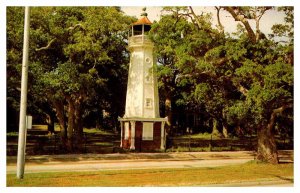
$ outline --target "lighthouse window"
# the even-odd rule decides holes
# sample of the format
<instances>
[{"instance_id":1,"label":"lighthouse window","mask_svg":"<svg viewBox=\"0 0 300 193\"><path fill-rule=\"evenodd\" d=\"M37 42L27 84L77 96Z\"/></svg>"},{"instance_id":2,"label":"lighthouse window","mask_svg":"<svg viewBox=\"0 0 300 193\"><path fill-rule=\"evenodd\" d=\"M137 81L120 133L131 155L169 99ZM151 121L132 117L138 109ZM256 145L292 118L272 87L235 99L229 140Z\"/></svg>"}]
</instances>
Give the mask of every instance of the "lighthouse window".
<instances>
[{"instance_id":1,"label":"lighthouse window","mask_svg":"<svg viewBox=\"0 0 300 193\"><path fill-rule=\"evenodd\" d=\"M145 107L150 108L152 107L152 99L150 98L146 98Z\"/></svg>"},{"instance_id":2,"label":"lighthouse window","mask_svg":"<svg viewBox=\"0 0 300 193\"><path fill-rule=\"evenodd\" d=\"M146 75L145 79L146 81L144 82L148 83L151 83L152 81L152 79L150 75L148 75L150 74Z\"/></svg>"},{"instance_id":3,"label":"lighthouse window","mask_svg":"<svg viewBox=\"0 0 300 193\"><path fill-rule=\"evenodd\" d=\"M152 68L148 69L148 70L145 75L145 82L148 83L152 83L153 79L153 69Z\"/></svg>"},{"instance_id":4,"label":"lighthouse window","mask_svg":"<svg viewBox=\"0 0 300 193\"><path fill-rule=\"evenodd\" d=\"M147 122L143 122L143 126L142 137L143 140L153 140L153 123Z\"/></svg>"},{"instance_id":5,"label":"lighthouse window","mask_svg":"<svg viewBox=\"0 0 300 193\"><path fill-rule=\"evenodd\" d=\"M145 60L148 64L149 63L151 62L150 58L147 57Z\"/></svg>"}]
</instances>

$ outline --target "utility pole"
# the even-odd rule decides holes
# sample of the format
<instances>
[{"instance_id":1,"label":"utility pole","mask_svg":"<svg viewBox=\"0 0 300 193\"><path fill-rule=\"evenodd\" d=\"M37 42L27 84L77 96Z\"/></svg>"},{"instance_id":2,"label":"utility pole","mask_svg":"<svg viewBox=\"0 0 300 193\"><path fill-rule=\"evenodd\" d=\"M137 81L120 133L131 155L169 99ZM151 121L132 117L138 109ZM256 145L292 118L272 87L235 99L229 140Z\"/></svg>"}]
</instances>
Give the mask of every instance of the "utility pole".
<instances>
[{"instance_id":1,"label":"utility pole","mask_svg":"<svg viewBox=\"0 0 300 193\"><path fill-rule=\"evenodd\" d=\"M28 71L29 39L30 17L30 9L27 5L25 8L24 30L23 50L22 69L21 90L20 110L19 125L18 149L17 164L17 178L22 180L24 176L25 158L26 136L26 131L27 127L26 120L27 98L27 93Z\"/></svg>"}]
</instances>

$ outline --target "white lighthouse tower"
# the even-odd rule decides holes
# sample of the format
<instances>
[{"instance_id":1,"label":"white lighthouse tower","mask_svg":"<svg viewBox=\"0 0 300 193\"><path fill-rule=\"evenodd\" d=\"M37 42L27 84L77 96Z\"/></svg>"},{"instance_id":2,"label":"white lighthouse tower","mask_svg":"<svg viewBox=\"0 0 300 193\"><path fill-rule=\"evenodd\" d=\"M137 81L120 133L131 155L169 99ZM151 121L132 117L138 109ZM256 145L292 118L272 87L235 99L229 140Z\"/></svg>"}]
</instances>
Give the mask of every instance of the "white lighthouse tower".
<instances>
[{"instance_id":1,"label":"white lighthouse tower","mask_svg":"<svg viewBox=\"0 0 300 193\"><path fill-rule=\"evenodd\" d=\"M129 39L128 48L130 52L130 60L126 100L125 117L134 117L155 118L159 118L159 103L157 82L155 72L156 74L155 67L156 61L153 56L153 52L154 44L150 40L147 35L150 29L151 23L148 18L144 16L136 22L132 24L131 36Z\"/></svg>"},{"instance_id":2,"label":"white lighthouse tower","mask_svg":"<svg viewBox=\"0 0 300 193\"><path fill-rule=\"evenodd\" d=\"M144 151L145 150L165 149L165 135L166 135L164 126L167 119L159 117L159 102L157 81L156 74L156 60L153 55L153 51L154 45L148 37L148 33L151 28L151 23L147 17L147 14L143 13L141 18L131 25L131 29L128 44L128 48L130 52L130 61L128 74L128 78L125 113L124 117L119 119L121 122L121 147Z\"/></svg>"}]
</instances>

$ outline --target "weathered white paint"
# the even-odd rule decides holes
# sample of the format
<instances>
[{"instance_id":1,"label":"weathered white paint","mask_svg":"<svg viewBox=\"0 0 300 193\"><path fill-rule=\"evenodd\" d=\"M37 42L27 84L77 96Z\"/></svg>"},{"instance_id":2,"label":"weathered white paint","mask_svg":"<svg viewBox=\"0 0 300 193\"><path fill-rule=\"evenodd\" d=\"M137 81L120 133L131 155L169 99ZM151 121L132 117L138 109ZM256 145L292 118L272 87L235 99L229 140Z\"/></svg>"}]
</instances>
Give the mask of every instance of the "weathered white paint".
<instances>
[{"instance_id":1,"label":"weathered white paint","mask_svg":"<svg viewBox=\"0 0 300 193\"><path fill-rule=\"evenodd\" d=\"M130 126L131 130L131 138L130 145L130 149L133 150L135 149L135 121L130 121L131 128Z\"/></svg>"},{"instance_id":2,"label":"weathered white paint","mask_svg":"<svg viewBox=\"0 0 300 193\"><path fill-rule=\"evenodd\" d=\"M154 123L152 122L143 122L142 135L142 139L145 140L153 140L153 135L154 135L153 131L154 127Z\"/></svg>"},{"instance_id":3,"label":"weathered white paint","mask_svg":"<svg viewBox=\"0 0 300 193\"><path fill-rule=\"evenodd\" d=\"M149 39L147 35L136 35L129 38L129 49L131 53L130 60L127 90L126 101L125 113L124 118L138 117L141 118L159 118L159 103L157 82L156 73L156 61L153 56L153 49L154 45Z\"/></svg>"},{"instance_id":4,"label":"weathered white paint","mask_svg":"<svg viewBox=\"0 0 300 193\"><path fill-rule=\"evenodd\" d=\"M123 124L125 123L121 122L120 126L121 124L121 133L120 146L122 149L123 145L123 127L124 129Z\"/></svg>"},{"instance_id":5,"label":"weathered white paint","mask_svg":"<svg viewBox=\"0 0 300 193\"><path fill-rule=\"evenodd\" d=\"M125 131L125 135L124 133L125 136L124 136L125 140L129 139L129 122L124 122Z\"/></svg>"},{"instance_id":6,"label":"weathered white paint","mask_svg":"<svg viewBox=\"0 0 300 193\"><path fill-rule=\"evenodd\" d=\"M165 149L165 142L166 144L165 137L165 129L164 125L165 127L165 122L163 122L165 121L161 122L161 144L160 149L163 150Z\"/></svg>"}]
</instances>

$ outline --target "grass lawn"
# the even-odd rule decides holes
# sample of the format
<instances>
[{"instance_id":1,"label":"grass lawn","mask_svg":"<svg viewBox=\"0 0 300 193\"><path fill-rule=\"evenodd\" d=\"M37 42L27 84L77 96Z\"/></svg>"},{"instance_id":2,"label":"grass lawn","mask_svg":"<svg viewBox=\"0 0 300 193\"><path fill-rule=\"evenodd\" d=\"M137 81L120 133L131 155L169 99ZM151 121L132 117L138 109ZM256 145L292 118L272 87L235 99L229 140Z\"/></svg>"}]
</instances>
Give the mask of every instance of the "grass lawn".
<instances>
[{"instance_id":1,"label":"grass lawn","mask_svg":"<svg viewBox=\"0 0 300 193\"><path fill-rule=\"evenodd\" d=\"M100 130L102 129L90 128L83 128L83 132L86 133L90 134L94 134L109 135L116 135L110 131Z\"/></svg>"},{"instance_id":2,"label":"grass lawn","mask_svg":"<svg viewBox=\"0 0 300 193\"><path fill-rule=\"evenodd\" d=\"M178 136L176 136L176 138L181 139L190 139L188 138L195 139L203 139L210 140L211 138L211 133L204 132L206 133L189 134L182 135ZM213 139L220 139L220 137L214 136L213 135Z\"/></svg>"},{"instance_id":3,"label":"grass lawn","mask_svg":"<svg viewBox=\"0 0 300 193\"><path fill-rule=\"evenodd\" d=\"M274 165L250 162L246 164L231 166L208 168L194 168L172 169L147 169L131 170L109 171L85 172L65 172L39 173L25 174L24 180L18 180L15 174L7 174L7 187L18 186L41 187L57 187L90 186L120 187L129 186L195 186L219 184L236 183L248 181L270 180L289 179L293 184L293 174L294 176L293 164L284 164Z\"/></svg>"}]
</instances>

